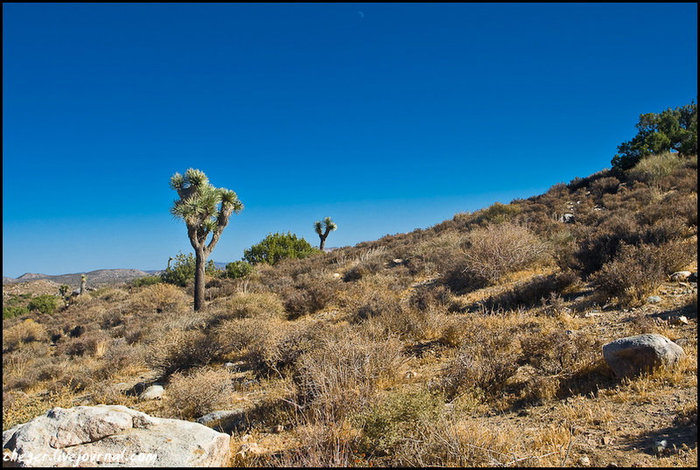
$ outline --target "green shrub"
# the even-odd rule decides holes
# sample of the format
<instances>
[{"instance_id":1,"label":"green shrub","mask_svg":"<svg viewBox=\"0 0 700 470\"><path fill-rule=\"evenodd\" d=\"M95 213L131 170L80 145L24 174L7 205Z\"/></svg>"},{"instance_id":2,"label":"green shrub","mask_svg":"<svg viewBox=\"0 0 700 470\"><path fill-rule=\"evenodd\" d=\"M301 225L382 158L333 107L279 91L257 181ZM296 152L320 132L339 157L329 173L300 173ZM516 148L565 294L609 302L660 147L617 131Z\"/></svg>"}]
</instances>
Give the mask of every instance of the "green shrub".
<instances>
[{"instance_id":1,"label":"green shrub","mask_svg":"<svg viewBox=\"0 0 700 470\"><path fill-rule=\"evenodd\" d=\"M196 270L196 260L194 254L190 253L186 254L178 253L175 258L175 263L164 271L160 276L163 282L185 287L188 281L194 279ZM212 260L208 260L205 270L207 274L212 275L218 274L219 271Z\"/></svg>"},{"instance_id":2,"label":"green shrub","mask_svg":"<svg viewBox=\"0 0 700 470\"><path fill-rule=\"evenodd\" d=\"M51 314L55 312L59 304L59 299L55 296L46 294L48 295L40 295L31 299L28 305L28 310L38 311L45 314Z\"/></svg>"},{"instance_id":3,"label":"green shrub","mask_svg":"<svg viewBox=\"0 0 700 470\"><path fill-rule=\"evenodd\" d=\"M303 238L299 239L295 234L289 233L285 234L279 233L275 233L269 235L259 243L244 251L244 259L251 264L265 263L273 265L282 259L289 258L304 258L321 251L314 248Z\"/></svg>"},{"instance_id":4,"label":"green shrub","mask_svg":"<svg viewBox=\"0 0 700 470\"><path fill-rule=\"evenodd\" d=\"M29 309L25 306L14 305L16 306L9 306L3 307L3 319L7 319L23 315L29 313Z\"/></svg>"},{"instance_id":5,"label":"green shrub","mask_svg":"<svg viewBox=\"0 0 700 470\"><path fill-rule=\"evenodd\" d=\"M147 276L140 278L135 279L130 283L134 287L141 287L153 285L158 283L163 282L163 278L160 276L155 275L151 276Z\"/></svg>"},{"instance_id":6,"label":"green shrub","mask_svg":"<svg viewBox=\"0 0 700 470\"><path fill-rule=\"evenodd\" d=\"M233 279L245 277L251 273L253 268L252 268L251 264L245 261L234 261L226 265L225 274L226 277Z\"/></svg>"},{"instance_id":7,"label":"green shrub","mask_svg":"<svg viewBox=\"0 0 700 470\"><path fill-rule=\"evenodd\" d=\"M3 301L3 318L6 319L23 315L29 313L29 309L27 307L28 301L31 297L31 294L9 294Z\"/></svg>"}]
</instances>

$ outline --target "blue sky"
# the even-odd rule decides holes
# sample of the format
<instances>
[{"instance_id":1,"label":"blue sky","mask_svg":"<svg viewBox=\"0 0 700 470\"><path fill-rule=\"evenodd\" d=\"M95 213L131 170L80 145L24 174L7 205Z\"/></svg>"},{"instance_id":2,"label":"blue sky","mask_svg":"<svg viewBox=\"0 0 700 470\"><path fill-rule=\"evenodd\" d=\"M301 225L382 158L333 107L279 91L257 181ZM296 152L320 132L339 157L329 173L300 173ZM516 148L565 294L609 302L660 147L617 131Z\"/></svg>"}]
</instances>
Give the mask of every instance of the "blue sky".
<instances>
[{"instance_id":1,"label":"blue sky","mask_svg":"<svg viewBox=\"0 0 700 470\"><path fill-rule=\"evenodd\" d=\"M176 193L167 186L171 175L191 167L203 169L214 185L236 190L246 209L233 216L211 258L226 262L241 258L243 250L272 232L291 231L317 244L312 222L330 215L340 227L328 237L327 246L342 246L433 225L462 212L541 193L551 186L608 167L619 143L632 137L639 114L688 104L697 94L697 5L688 4L3 4L3 275L15 277L27 272L57 274L105 268L161 269L177 251L191 251L184 224L168 214Z\"/></svg>"}]
</instances>

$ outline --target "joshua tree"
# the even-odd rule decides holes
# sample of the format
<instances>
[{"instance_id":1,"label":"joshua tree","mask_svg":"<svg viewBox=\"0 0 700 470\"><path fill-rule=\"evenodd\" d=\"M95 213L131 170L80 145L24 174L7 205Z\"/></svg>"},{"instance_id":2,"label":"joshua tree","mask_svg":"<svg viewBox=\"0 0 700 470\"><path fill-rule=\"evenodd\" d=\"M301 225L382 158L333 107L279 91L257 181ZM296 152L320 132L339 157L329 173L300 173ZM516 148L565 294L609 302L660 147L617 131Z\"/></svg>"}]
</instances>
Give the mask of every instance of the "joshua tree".
<instances>
[{"instance_id":1,"label":"joshua tree","mask_svg":"<svg viewBox=\"0 0 700 470\"><path fill-rule=\"evenodd\" d=\"M81 279L79 291L79 295L83 295L86 291L87 276L85 274L81 274Z\"/></svg>"},{"instance_id":2,"label":"joshua tree","mask_svg":"<svg viewBox=\"0 0 700 470\"><path fill-rule=\"evenodd\" d=\"M194 300L194 309L199 310L203 307L204 299L205 267L207 258L215 246L228 222L230 216L233 212L238 213L244 208L234 191L212 186L204 172L194 169L188 169L184 175L176 173L171 177L170 184L171 188L177 191L180 198L175 201L171 213L185 221L190 241L195 251L196 262ZM212 236L207 244L210 232Z\"/></svg>"},{"instance_id":3,"label":"joshua tree","mask_svg":"<svg viewBox=\"0 0 700 470\"><path fill-rule=\"evenodd\" d=\"M332 221L330 217L326 217L323 221L316 221L314 225L316 233L319 235L320 240L320 244L319 249L322 250L324 249L325 241L329 233L337 229L337 225Z\"/></svg>"}]
</instances>

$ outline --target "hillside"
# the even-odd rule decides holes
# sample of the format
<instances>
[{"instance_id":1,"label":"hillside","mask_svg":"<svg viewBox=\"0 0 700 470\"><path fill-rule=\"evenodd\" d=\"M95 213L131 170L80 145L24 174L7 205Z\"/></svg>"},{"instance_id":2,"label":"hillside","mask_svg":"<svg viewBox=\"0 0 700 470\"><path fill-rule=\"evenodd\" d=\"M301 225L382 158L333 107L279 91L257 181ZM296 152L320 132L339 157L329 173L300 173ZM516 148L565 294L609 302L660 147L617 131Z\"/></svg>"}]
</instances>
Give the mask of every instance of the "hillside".
<instances>
[{"instance_id":1,"label":"hillside","mask_svg":"<svg viewBox=\"0 0 700 470\"><path fill-rule=\"evenodd\" d=\"M207 285L205 310L192 311L192 290L162 283L148 286L112 285L73 299L53 314L35 312L3 319L3 430L28 420L54 406L122 404L155 416L195 420L214 411L229 411L206 425L232 433L233 466L694 466L697 462L697 158L665 154L648 157L620 175L607 170L552 187L546 194L457 215L435 226L268 266L259 264L245 279L211 278ZM602 346L612 340L645 333L663 334L686 352L674 368L656 368L638 376L617 378L602 356ZM139 393L152 384L164 385L162 400L141 398ZM17 294L5 303L28 301Z\"/></svg>"},{"instance_id":2,"label":"hillside","mask_svg":"<svg viewBox=\"0 0 700 470\"><path fill-rule=\"evenodd\" d=\"M41 280L46 280L54 282L58 284L65 284L75 288L79 286L83 274L87 275L88 285L95 287L107 285L123 283L136 278L147 276L147 272L135 269L101 269L83 273L79 273L56 275L49 275L34 273L26 273L15 279L6 277L3 278L3 284Z\"/></svg>"}]
</instances>

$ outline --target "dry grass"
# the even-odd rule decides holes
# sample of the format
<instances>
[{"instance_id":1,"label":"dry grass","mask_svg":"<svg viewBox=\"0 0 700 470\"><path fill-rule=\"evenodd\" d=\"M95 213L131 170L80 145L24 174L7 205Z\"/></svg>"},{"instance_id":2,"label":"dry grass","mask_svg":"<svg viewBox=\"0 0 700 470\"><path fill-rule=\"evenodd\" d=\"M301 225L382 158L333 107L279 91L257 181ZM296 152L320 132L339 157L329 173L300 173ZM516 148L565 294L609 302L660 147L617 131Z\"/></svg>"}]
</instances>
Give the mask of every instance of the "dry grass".
<instances>
[{"instance_id":1,"label":"dry grass","mask_svg":"<svg viewBox=\"0 0 700 470\"><path fill-rule=\"evenodd\" d=\"M148 312L183 311L189 302L189 298L179 287L169 284L161 283L145 287L133 297L132 308L138 310Z\"/></svg>"},{"instance_id":2,"label":"dry grass","mask_svg":"<svg viewBox=\"0 0 700 470\"><path fill-rule=\"evenodd\" d=\"M225 370L203 369L187 375L180 373L173 374L170 379L164 401L164 405L173 416L180 419L194 419L216 410L229 403L231 392L231 375Z\"/></svg>"}]
</instances>

